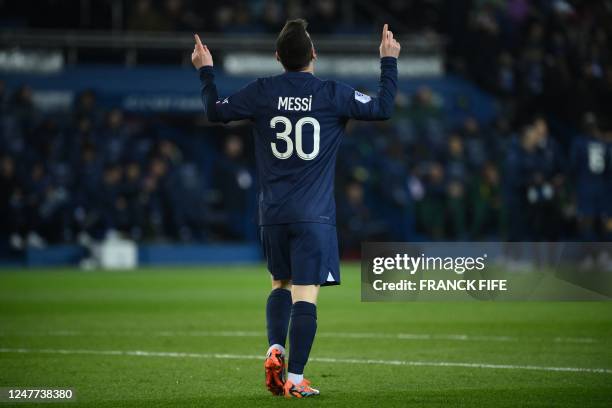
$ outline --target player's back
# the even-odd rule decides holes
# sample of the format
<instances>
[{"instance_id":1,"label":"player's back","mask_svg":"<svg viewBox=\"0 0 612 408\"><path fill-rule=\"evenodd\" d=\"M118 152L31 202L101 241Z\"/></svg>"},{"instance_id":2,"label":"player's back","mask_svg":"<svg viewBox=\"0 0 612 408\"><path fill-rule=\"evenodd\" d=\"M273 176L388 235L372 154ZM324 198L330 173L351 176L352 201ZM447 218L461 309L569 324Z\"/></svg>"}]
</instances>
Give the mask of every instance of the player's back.
<instances>
[{"instance_id":1,"label":"player's back","mask_svg":"<svg viewBox=\"0 0 612 408\"><path fill-rule=\"evenodd\" d=\"M199 69L202 85L202 96L208 119L214 122L226 122L250 118L254 123L258 185L259 225L266 225L311 222L335 224L334 179L336 154L347 119L374 120L388 119L391 115L397 86L397 62L395 57L382 57L381 62L381 78L377 97L367 96L340 82L320 80L311 73L303 71L288 71L283 74L256 80L226 99L218 100L212 66L205 66Z\"/></svg>"},{"instance_id":2,"label":"player's back","mask_svg":"<svg viewBox=\"0 0 612 408\"><path fill-rule=\"evenodd\" d=\"M255 118L255 133L256 156L259 185L259 195L260 225L298 222L312 222L335 223L335 208L333 194L336 155L346 121L339 111L334 99L336 83L322 80L307 72L287 72L280 75L257 80L257 94L260 101Z\"/></svg>"}]
</instances>

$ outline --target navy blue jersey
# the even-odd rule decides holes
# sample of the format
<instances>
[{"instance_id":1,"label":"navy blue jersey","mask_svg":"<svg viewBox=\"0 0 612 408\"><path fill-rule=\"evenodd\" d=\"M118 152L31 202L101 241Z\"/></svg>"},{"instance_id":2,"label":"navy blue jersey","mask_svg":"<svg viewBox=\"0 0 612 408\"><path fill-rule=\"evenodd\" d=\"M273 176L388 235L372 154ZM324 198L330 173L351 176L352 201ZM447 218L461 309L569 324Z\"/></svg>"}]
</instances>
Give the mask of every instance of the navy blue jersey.
<instances>
[{"instance_id":1,"label":"navy blue jersey","mask_svg":"<svg viewBox=\"0 0 612 408\"><path fill-rule=\"evenodd\" d=\"M308 72L289 72L279 75L255 80L236 93L224 99L219 99L214 79L213 66L202 67L199 71L202 84L202 99L208 119L213 122L227 122L235 120L249 119L254 122L255 152L259 187L258 200L260 225L312 222L335 224L334 180L337 151L348 119L373 120L388 119L392 114L397 85L397 71L396 58L386 57L381 59L381 71L380 86L376 98L365 95L340 82L320 79Z\"/></svg>"},{"instance_id":2,"label":"navy blue jersey","mask_svg":"<svg viewBox=\"0 0 612 408\"><path fill-rule=\"evenodd\" d=\"M612 163L607 156L607 147L604 141L591 137L580 136L574 139L571 151L572 152L571 163L573 172L576 177L576 181L578 193L594 191L595 190L603 190L609 176L612 172L610 168Z\"/></svg>"}]
</instances>

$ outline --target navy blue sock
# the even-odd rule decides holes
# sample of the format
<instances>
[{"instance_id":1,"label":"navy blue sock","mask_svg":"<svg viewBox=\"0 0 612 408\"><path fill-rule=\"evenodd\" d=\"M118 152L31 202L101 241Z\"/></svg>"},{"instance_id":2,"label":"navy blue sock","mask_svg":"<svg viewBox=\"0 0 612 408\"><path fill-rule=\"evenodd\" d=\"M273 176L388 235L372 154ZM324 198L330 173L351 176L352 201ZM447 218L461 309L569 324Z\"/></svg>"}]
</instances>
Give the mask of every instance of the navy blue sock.
<instances>
[{"instance_id":1,"label":"navy blue sock","mask_svg":"<svg viewBox=\"0 0 612 408\"><path fill-rule=\"evenodd\" d=\"M290 291L285 289L279 288L272 290L268 298L266 308L267 329L268 335L269 345L278 344L285 346L291 311L292 300Z\"/></svg>"},{"instance_id":2,"label":"navy blue sock","mask_svg":"<svg viewBox=\"0 0 612 408\"><path fill-rule=\"evenodd\" d=\"M317 316L315 304L303 301L298 301L292 305L290 330L289 334L290 340L290 355L288 367L288 372L295 374L303 374L304 368L308 360L309 355L315 336L317 325Z\"/></svg>"}]
</instances>

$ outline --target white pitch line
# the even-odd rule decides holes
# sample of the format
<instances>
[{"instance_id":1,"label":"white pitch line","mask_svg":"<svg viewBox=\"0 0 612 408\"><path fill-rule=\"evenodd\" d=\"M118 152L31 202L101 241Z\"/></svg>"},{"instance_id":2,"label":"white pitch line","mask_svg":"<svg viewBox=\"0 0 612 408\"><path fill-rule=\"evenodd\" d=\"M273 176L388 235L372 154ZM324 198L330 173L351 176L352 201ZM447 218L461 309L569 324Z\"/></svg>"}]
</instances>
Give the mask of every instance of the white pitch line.
<instances>
[{"instance_id":1,"label":"white pitch line","mask_svg":"<svg viewBox=\"0 0 612 408\"><path fill-rule=\"evenodd\" d=\"M564 367L498 364L428 361L385 360L377 359L358 359L314 357L308 360L312 362L332 363L378 365L407 366L471 368L490 369L524 370L558 372L573 372L603 374L612 374L612 369L604 368ZM152 357L185 358L212 359L225 359L264 360L261 355L246 355L211 353L167 352L162 352L135 350L128 351L122 350L97 350L75 349L40 349L18 348L0 348L0 353L41 354L82 355L127 356Z\"/></svg>"},{"instance_id":2,"label":"white pitch line","mask_svg":"<svg viewBox=\"0 0 612 408\"><path fill-rule=\"evenodd\" d=\"M317 337L347 339L385 339L408 340L435 340L469 342L542 342L565 343L583 343L588 344L600 342L599 339L588 337L558 337L550 338L528 337L498 336L458 334L399 333L329 332L317 333ZM79 336L144 336L169 337L266 337L266 333L258 331L134 331L96 331L53 330L49 331L18 331L14 332L8 331L0 332L0 336L21 335L42 336L46 335L62 337Z\"/></svg>"}]
</instances>

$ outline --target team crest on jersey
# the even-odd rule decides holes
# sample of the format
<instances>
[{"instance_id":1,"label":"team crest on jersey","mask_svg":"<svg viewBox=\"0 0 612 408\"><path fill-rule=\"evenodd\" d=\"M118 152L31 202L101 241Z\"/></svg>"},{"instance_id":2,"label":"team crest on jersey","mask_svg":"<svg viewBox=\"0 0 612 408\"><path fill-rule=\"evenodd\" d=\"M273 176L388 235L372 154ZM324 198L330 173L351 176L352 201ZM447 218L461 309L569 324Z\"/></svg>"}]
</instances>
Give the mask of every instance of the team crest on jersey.
<instances>
[{"instance_id":1,"label":"team crest on jersey","mask_svg":"<svg viewBox=\"0 0 612 408\"><path fill-rule=\"evenodd\" d=\"M355 91L355 99L360 102L364 104L369 102L371 99L371 97L358 91Z\"/></svg>"}]
</instances>

